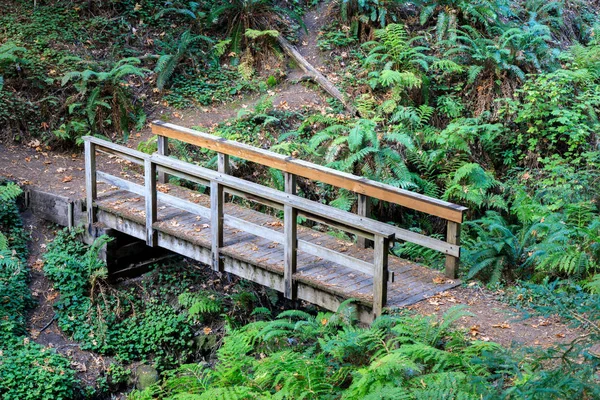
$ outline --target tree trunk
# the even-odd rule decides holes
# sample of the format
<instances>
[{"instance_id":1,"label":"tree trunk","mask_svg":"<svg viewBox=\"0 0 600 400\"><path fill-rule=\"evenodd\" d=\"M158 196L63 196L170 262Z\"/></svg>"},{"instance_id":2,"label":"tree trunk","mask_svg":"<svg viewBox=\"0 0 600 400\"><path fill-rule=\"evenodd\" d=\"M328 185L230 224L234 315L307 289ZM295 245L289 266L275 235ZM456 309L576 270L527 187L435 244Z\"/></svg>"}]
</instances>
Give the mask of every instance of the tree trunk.
<instances>
[{"instance_id":1,"label":"tree trunk","mask_svg":"<svg viewBox=\"0 0 600 400\"><path fill-rule=\"evenodd\" d=\"M340 101L351 114L355 115L356 111L339 90L321 73L312 66L298 51L292 44L280 35L277 39L280 45L285 52L287 54L296 61L300 67L310 78L312 80L319 85L328 93L335 98Z\"/></svg>"}]
</instances>

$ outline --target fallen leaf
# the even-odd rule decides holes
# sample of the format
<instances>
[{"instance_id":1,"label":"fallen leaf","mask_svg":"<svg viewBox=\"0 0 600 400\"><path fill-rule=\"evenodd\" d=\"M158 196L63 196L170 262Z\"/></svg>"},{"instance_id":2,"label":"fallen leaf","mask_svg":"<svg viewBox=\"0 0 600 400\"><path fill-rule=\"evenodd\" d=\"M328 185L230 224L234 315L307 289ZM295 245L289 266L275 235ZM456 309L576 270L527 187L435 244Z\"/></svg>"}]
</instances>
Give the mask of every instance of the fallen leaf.
<instances>
[{"instance_id":1,"label":"fallen leaf","mask_svg":"<svg viewBox=\"0 0 600 400\"><path fill-rule=\"evenodd\" d=\"M64 176L62 182L64 183L71 182L73 179L73 177L71 176Z\"/></svg>"},{"instance_id":2,"label":"fallen leaf","mask_svg":"<svg viewBox=\"0 0 600 400\"><path fill-rule=\"evenodd\" d=\"M469 334L472 336L476 336L481 334L480 330L480 326L478 325L472 325L469 330Z\"/></svg>"},{"instance_id":3,"label":"fallen leaf","mask_svg":"<svg viewBox=\"0 0 600 400\"><path fill-rule=\"evenodd\" d=\"M164 185L157 185L157 190L163 193L167 193L171 190L170 189L168 186Z\"/></svg>"},{"instance_id":4,"label":"fallen leaf","mask_svg":"<svg viewBox=\"0 0 600 400\"><path fill-rule=\"evenodd\" d=\"M493 328L508 329L512 328L511 327L508 323L503 323L499 324L496 324L492 325Z\"/></svg>"},{"instance_id":5,"label":"fallen leaf","mask_svg":"<svg viewBox=\"0 0 600 400\"><path fill-rule=\"evenodd\" d=\"M212 333L212 329L209 327L204 327L203 330L204 334L207 335L211 334Z\"/></svg>"}]
</instances>

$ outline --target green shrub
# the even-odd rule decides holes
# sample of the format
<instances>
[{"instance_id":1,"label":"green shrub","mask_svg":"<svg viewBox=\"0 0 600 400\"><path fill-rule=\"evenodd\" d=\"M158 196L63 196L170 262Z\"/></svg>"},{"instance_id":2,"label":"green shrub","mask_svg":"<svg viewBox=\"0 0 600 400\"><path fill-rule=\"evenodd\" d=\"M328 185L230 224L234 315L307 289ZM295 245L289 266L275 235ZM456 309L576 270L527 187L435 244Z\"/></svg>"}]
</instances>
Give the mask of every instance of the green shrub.
<instances>
[{"instance_id":1,"label":"green shrub","mask_svg":"<svg viewBox=\"0 0 600 400\"><path fill-rule=\"evenodd\" d=\"M21 190L17 185L9 183L0 187L0 397L7 400L72 399L78 394L78 382L68 359L32 341L26 336L27 310L35 305L28 286L29 280L29 269L26 264L26 236L23 231L22 222L15 202Z\"/></svg>"}]
</instances>

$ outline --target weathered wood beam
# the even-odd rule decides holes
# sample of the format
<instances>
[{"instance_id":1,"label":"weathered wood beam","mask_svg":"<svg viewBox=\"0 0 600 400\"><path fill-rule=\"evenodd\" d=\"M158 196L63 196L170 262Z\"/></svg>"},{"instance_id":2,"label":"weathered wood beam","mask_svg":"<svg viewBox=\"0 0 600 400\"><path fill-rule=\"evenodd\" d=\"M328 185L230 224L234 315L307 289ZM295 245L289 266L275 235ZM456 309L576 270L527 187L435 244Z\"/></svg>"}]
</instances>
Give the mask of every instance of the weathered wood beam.
<instances>
[{"instance_id":1,"label":"weathered wood beam","mask_svg":"<svg viewBox=\"0 0 600 400\"><path fill-rule=\"evenodd\" d=\"M374 249L374 263L373 286L373 313L375 317L380 316L384 307L386 306L387 298L387 286L388 266L389 239L379 236L375 238Z\"/></svg>"},{"instance_id":2,"label":"weathered wood beam","mask_svg":"<svg viewBox=\"0 0 600 400\"><path fill-rule=\"evenodd\" d=\"M458 278L458 272L460 256L460 249L458 254L446 254L445 265L445 274L447 278L454 279ZM460 244L460 224L451 221L447 221L447 242L458 247Z\"/></svg>"},{"instance_id":3,"label":"weathered wood beam","mask_svg":"<svg viewBox=\"0 0 600 400\"><path fill-rule=\"evenodd\" d=\"M144 167L145 179L145 209L146 231L146 244L151 247L155 247L157 244L157 237L156 232L153 226L157 219L157 199L156 176L156 165L150 160L146 158Z\"/></svg>"},{"instance_id":4,"label":"weathered wood beam","mask_svg":"<svg viewBox=\"0 0 600 400\"><path fill-rule=\"evenodd\" d=\"M86 204L88 220L88 232L91 236L93 232L93 224L95 223L94 202L97 196L96 166L96 153L95 144L90 141L84 141L85 165L86 198Z\"/></svg>"},{"instance_id":5,"label":"weathered wood beam","mask_svg":"<svg viewBox=\"0 0 600 400\"><path fill-rule=\"evenodd\" d=\"M157 139L157 150L158 154L165 156L169 156L168 139L167 137L163 136L158 136ZM169 176L163 171L158 171L158 182L162 184L166 184L169 180Z\"/></svg>"},{"instance_id":6,"label":"weathered wood beam","mask_svg":"<svg viewBox=\"0 0 600 400\"><path fill-rule=\"evenodd\" d=\"M211 181L210 191L211 205L211 228L212 250L212 264L213 270L218 272L223 271L223 262L220 255L220 250L223 245L224 238L223 233L223 223L224 215L223 200L224 196L223 187L219 182Z\"/></svg>"},{"instance_id":7,"label":"weathered wood beam","mask_svg":"<svg viewBox=\"0 0 600 400\"><path fill-rule=\"evenodd\" d=\"M355 115L356 111L352 105L335 85L305 59L292 44L283 37L280 34L277 39L281 47L287 55L292 58L307 75L311 79L320 86L328 93L342 103L347 110L351 115Z\"/></svg>"},{"instance_id":8,"label":"weathered wood beam","mask_svg":"<svg viewBox=\"0 0 600 400\"><path fill-rule=\"evenodd\" d=\"M463 214L468 208L451 203L347 173L251 146L161 121L155 121L152 125L153 133L192 144L211 150L227 154L293 174L365 195L448 220L460 223L463 221Z\"/></svg>"}]
</instances>

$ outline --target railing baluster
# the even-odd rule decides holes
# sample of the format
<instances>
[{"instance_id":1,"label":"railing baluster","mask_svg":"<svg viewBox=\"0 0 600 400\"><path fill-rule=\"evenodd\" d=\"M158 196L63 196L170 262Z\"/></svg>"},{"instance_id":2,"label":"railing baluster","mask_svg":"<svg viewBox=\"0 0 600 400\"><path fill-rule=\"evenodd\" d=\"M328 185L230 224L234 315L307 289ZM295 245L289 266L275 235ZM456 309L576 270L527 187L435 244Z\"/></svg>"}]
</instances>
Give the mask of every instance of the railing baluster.
<instances>
[{"instance_id":1,"label":"railing baluster","mask_svg":"<svg viewBox=\"0 0 600 400\"><path fill-rule=\"evenodd\" d=\"M227 154L222 153L218 153L218 172L225 174L230 174L230 156Z\"/></svg>"},{"instance_id":2,"label":"railing baluster","mask_svg":"<svg viewBox=\"0 0 600 400\"><path fill-rule=\"evenodd\" d=\"M168 138L167 137L162 135L158 135L157 138L157 144L158 146L157 151L159 155L168 156L169 154L168 142ZM162 184L168 183L169 179L169 175L162 171L158 173L158 182Z\"/></svg>"},{"instance_id":3,"label":"railing baluster","mask_svg":"<svg viewBox=\"0 0 600 400\"><path fill-rule=\"evenodd\" d=\"M93 231L93 225L96 221L93 204L96 199L97 195L96 159L96 149L95 145L89 141L85 141L84 145L85 159L85 171L86 193L86 202L88 221L88 231L91 235Z\"/></svg>"},{"instance_id":4,"label":"railing baluster","mask_svg":"<svg viewBox=\"0 0 600 400\"><path fill-rule=\"evenodd\" d=\"M371 212L371 201L369 196L358 193L358 205L357 214L363 217L370 218ZM365 238L361 236L357 236L357 247L362 248L372 247L373 244L372 241Z\"/></svg>"},{"instance_id":5,"label":"railing baluster","mask_svg":"<svg viewBox=\"0 0 600 400\"><path fill-rule=\"evenodd\" d=\"M297 211L295 208L286 205L284 208L284 234L285 238L284 247L284 294L287 299L296 299L297 291L293 276L296 272L297 264Z\"/></svg>"},{"instance_id":6,"label":"railing baluster","mask_svg":"<svg viewBox=\"0 0 600 400\"><path fill-rule=\"evenodd\" d=\"M157 235L156 231L153 227L153 225L157 220L157 199L156 176L156 165L149 159L144 160L145 188L145 203L146 225L146 242L148 246L155 247L157 244Z\"/></svg>"},{"instance_id":7,"label":"railing baluster","mask_svg":"<svg viewBox=\"0 0 600 400\"><path fill-rule=\"evenodd\" d=\"M297 264L297 222L298 210L285 204L284 209L284 234L285 238L284 245L284 296L289 299L296 299L297 293L297 286L294 282L293 276L296 272ZM288 172L284 173L285 188L285 192L295 196L296 192L296 176Z\"/></svg>"},{"instance_id":8,"label":"railing baluster","mask_svg":"<svg viewBox=\"0 0 600 400\"><path fill-rule=\"evenodd\" d=\"M218 165L217 165L219 173L230 175L231 166L230 165L230 156L227 154L222 153L218 153ZM229 198L228 196L225 192L223 195L223 201L226 202L230 199Z\"/></svg>"},{"instance_id":9,"label":"railing baluster","mask_svg":"<svg viewBox=\"0 0 600 400\"><path fill-rule=\"evenodd\" d=\"M388 263L389 239L381 236L375 236L374 251L373 291L373 312L375 317L380 316L384 307L386 306L387 298L388 268Z\"/></svg>"},{"instance_id":10,"label":"railing baluster","mask_svg":"<svg viewBox=\"0 0 600 400\"><path fill-rule=\"evenodd\" d=\"M461 258L450 255L446 255L445 264L445 273L446 277L452 279L456 279L458 276L459 260ZM447 241L449 244L460 245L460 231L461 225L457 223L452 221L447 221Z\"/></svg>"},{"instance_id":11,"label":"railing baluster","mask_svg":"<svg viewBox=\"0 0 600 400\"><path fill-rule=\"evenodd\" d=\"M223 186L219 183L215 181L211 181L210 191L211 209L211 228L212 244L211 248L212 258L212 267L214 271L223 271L223 262L220 256L220 249L223 245L224 238L223 233L223 222L224 212L223 207L224 193Z\"/></svg>"}]
</instances>

